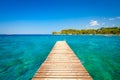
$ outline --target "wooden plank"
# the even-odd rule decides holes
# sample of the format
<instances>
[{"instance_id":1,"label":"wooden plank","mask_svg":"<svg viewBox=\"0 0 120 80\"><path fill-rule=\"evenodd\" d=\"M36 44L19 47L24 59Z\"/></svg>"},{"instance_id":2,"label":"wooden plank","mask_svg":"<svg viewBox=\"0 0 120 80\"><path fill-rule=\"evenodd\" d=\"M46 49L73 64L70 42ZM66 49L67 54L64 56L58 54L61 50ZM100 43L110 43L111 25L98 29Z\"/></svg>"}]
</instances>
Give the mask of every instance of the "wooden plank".
<instances>
[{"instance_id":1,"label":"wooden plank","mask_svg":"<svg viewBox=\"0 0 120 80\"><path fill-rule=\"evenodd\" d=\"M33 78L31 79L34 80L93 80L92 78L84 67L81 63L79 59L78 59L74 53L65 41L57 41L50 53L47 58L35 74Z\"/></svg>"}]
</instances>

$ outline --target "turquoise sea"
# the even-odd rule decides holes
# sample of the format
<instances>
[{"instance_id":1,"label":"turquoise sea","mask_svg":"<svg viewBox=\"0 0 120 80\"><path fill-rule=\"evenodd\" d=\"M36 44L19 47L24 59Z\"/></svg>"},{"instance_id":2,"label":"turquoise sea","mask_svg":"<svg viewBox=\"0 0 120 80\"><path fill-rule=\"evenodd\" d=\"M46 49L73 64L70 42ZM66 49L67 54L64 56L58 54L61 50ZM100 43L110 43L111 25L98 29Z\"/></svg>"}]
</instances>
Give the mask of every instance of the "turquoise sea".
<instances>
[{"instance_id":1,"label":"turquoise sea","mask_svg":"<svg viewBox=\"0 0 120 80\"><path fill-rule=\"evenodd\" d=\"M54 45L56 41L61 40L66 40L69 45L75 53L85 67L88 71L94 80L120 80L120 36L116 36L92 35L67 35L69 36L63 35L1 35L0 38L0 80L31 80L36 71L40 66L43 61L45 60L50 51Z\"/></svg>"}]
</instances>

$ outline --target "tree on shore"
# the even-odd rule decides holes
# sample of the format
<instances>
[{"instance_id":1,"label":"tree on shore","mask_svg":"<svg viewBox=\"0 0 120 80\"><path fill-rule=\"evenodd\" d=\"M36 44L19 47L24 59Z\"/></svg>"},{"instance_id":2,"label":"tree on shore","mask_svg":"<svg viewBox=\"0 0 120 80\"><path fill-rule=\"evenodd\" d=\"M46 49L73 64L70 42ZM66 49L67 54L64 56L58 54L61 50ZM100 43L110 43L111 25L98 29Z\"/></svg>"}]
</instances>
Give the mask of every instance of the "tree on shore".
<instances>
[{"instance_id":1,"label":"tree on shore","mask_svg":"<svg viewBox=\"0 0 120 80\"><path fill-rule=\"evenodd\" d=\"M60 32L52 32L52 34L64 34L68 35L72 34L73 35L86 34L120 34L120 27L106 27L108 28L103 27L102 28L96 29L81 29L83 30L70 29L61 30Z\"/></svg>"}]
</instances>

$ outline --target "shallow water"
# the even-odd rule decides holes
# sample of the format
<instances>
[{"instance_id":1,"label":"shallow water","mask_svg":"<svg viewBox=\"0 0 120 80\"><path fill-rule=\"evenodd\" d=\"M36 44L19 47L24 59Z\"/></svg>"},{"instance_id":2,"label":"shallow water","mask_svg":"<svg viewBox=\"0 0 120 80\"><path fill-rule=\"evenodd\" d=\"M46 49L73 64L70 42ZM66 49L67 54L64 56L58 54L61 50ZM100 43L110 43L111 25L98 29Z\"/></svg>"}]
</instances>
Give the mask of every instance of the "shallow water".
<instances>
[{"instance_id":1,"label":"shallow water","mask_svg":"<svg viewBox=\"0 0 120 80\"><path fill-rule=\"evenodd\" d=\"M77 56L88 71L94 80L120 80L120 56L120 36L92 36L84 35L76 36L54 35L16 35L12 36L0 36L0 80L31 80L31 79L41 64L46 58L56 41L61 40L66 40Z\"/></svg>"}]
</instances>

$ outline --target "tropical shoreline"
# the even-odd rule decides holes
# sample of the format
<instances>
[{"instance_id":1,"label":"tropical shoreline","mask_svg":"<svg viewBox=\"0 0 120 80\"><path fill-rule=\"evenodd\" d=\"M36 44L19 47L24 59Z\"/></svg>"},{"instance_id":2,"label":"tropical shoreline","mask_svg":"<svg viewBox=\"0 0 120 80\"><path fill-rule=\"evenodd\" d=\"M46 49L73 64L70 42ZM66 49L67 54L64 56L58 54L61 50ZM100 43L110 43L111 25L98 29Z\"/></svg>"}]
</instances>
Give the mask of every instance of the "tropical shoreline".
<instances>
[{"instance_id":1,"label":"tropical shoreline","mask_svg":"<svg viewBox=\"0 0 120 80\"><path fill-rule=\"evenodd\" d=\"M108 27L106 28L104 27L96 29L80 29L82 30L74 29L64 29L59 32L52 32L53 35L57 35L56 34L58 35L60 34L67 35L82 35L80 34L84 35L82 34L95 35L120 35L120 27Z\"/></svg>"}]
</instances>

